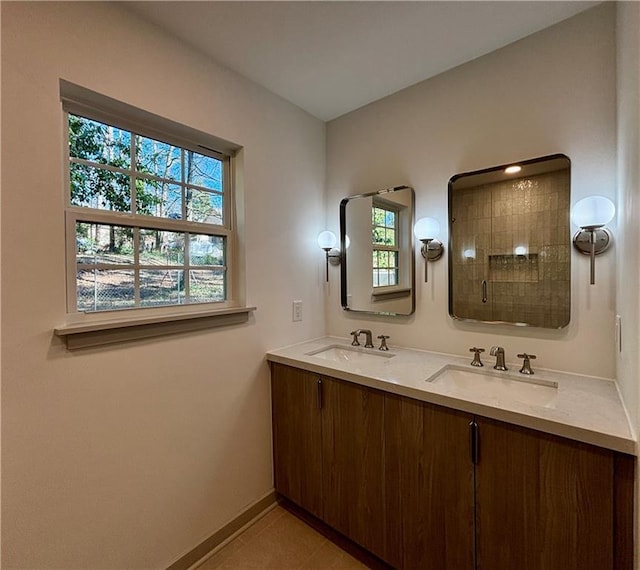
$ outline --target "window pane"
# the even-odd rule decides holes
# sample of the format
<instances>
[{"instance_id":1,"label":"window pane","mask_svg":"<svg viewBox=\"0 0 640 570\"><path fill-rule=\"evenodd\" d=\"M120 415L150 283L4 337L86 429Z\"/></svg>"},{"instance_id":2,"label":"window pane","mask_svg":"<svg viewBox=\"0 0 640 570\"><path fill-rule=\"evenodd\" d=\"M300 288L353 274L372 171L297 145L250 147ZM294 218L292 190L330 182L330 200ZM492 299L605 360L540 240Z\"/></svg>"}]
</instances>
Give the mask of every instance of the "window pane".
<instances>
[{"instance_id":1,"label":"window pane","mask_svg":"<svg viewBox=\"0 0 640 570\"><path fill-rule=\"evenodd\" d=\"M373 229L373 243L375 244L384 245L385 243L385 230L382 228L377 227Z\"/></svg>"},{"instance_id":2,"label":"window pane","mask_svg":"<svg viewBox=\"0 0 640 570\"><path fill-rule=\"evenodd\" d=\"M130 270L82 270L77 272L77 307L79 311L89 311L108 310L132 307L134 303L134 272Z\"/></svg>"},{"instance_id":3,"label":"window pane","mask_svg":"<svg viewBox=\"0 0 640 570\"><path fill-rule=\"evenodd\" d=\"M190 302L209 302L224 301L226 285L225 282L225 270L220 269L216 270L194 270L190 271L190 283L189 287L190 293Z\"/></svg>"},{"instance_id":4,"label":"window pane","mask_svg":"<svg viewBox=\"0 0 640 570\"><path fill-rule=\"evenodd\" d=\"M385 243L390 246L392 246L392 247L396 245L396 235L395 230L391 229L387 229L386 232Z\"/></svg>"},{"instance_id":5,"label":"window pane","mask_svg":"<svg viewBox=\"0 0 640 570\"><path fill-rule=\"evenodd\" d=\"M394 228L395 226L395 212L391 211L386 211L385 216L385 225L390 228Z\"/></svg>"},{"instance_id":6,"label":"window pane","mask_svg":"<svg viewBox=\"0 0 640 570\"><path fill-rule=\"evenodd\" d=\"M137 213L172 219L182 219L182 204L181 187L178 185L147 179L136 179L136 195Z\"/></svg>"},{"instance_id":7,"label":"window pane","mask_svg":"<svg viewBox=\"0 0 640 570\"><path fill-rule=\"evenodd\" d=\"M190 184L201 186L222 192L223 190L223 174L222 161L212 157L206 156L190 151L185 151L185 158L186 182Z\"/></svg>"},{"instance_id":8,"label":"window pane","mask_svg":"<svg viewBox=\"0 0 640 570\"><path fill-rule=\"evenodd\" d=\"M212 265L225 266L225 238L220 236L214 236L195 234L191 234L190 239L190 265Z\"/></svg>"},{"instance_id":9,"label":"window pane","mask_svg":"<svg viewBox=\"0 0 640 570\"><path fill-rule=\"evenodd\" d=\"M78 222L76 222L76 263L81 264L134 264L133 247L133 228L123 226Z\"/></svg>"},{"instance_id":10,"label":"window pane","mask_svg":"<svg viewBox=\"0 0 640 570\"><path fill-rule=\"evenodd\" d=\"M177 270L140 270L140 302L141 306L173 305L183 304L185 296L184 287L184 272Z\"/></svg>"},{"instance_id":11,"label":"window pane","mask_svg":"<svg viewBox=\"0 0 640 570\"><path fill-rule=\"evenodd\" d=\"M171 232L141 228L139 241L140 247L140 265L183 265L185 257L184 253L185 243L185 237L184 233L178 232Z\"/></svg>"},{"instance_id":12,"label":"window pane","mask_svg":"<svg viewBox=\"0 0 640 570\"><path fill-rule=\"evenodd\" d=\"M181 148L169 144L137 135L136 138L136 169L140 172L153 175L162 178L167 178L180 181L182 168L181 163Z\"/></svg>"},{"instance_id":13,"label":"window pane","mask_svg":"<svg viewBox=\"0 0 640 570\"><path fill-rule=\"evenodd\" d=\"M92 311L201 302L225 301L226 295L227 236L225 226L224 169L229 157L218 158L194 151L70 113L68 117L70 193L70 213L75 219L75 233L67 237L75 246L75 262L77 311ZM203 233L191 233L192 227ZM80 216L78 208L87 209Z\"/></svg>"},{"instance_id":14,"label":"window pane","mask_svg":"<svg viewBox=\"0 0 640 570\"><path fill-rule=\"evenodd\" d=\"M97 167L70 163L70 188L72 205L77 206L124 212L131 212L131 197L129 177L126 175Z\"/></svg>"},{"instance_id":15,"label":"window pane","mask_svg":"<svg viewBox=\"0 0 640 570\"><path fill-rule=\"evenodd\" d=\"M130 168L130 153L131 133L127 131L79 116L69 114L69 153L71 157L83 159L125 169Z\"/></svg>"},{"instance_id":16,"label":"window pane","mask_svg":"<svg viewBox=\"0 0 640 570\"><path fill-rule=\"evenodd\" d=\"M187 188L186 192L187 208L187 219L196 222L223 225L223 199L222 195L210 192L197 190L192 188Z\"/></svg>"}]
</instances>

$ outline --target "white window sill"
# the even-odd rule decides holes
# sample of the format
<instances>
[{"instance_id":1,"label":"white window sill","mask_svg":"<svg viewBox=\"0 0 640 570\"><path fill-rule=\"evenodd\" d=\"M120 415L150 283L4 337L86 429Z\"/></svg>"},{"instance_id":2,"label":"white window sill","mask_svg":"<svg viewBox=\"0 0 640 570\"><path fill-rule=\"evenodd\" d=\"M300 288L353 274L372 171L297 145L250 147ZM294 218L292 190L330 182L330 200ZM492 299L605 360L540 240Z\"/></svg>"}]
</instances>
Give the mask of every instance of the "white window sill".
<instances>
[{"instance_id":1,"label":"white window sill","mask_svg":"<svg viewBox=\"0 0 640 570\"><path fill-rule=\"evenodd\" d=\"M401 287L387 287L375 289L371 293L372 301L382 301L397 298L407 297L411 294L412 290L411 288Z\"/></svg>"},{"instance_id":2,"label":"white window sill","mask_svg":"<svg viewBox=\"0 0 640 570\"><path fill-rule=\"evenodd\" d=\"M256 307L235 307L231 308L199 310L187 312L149 316L143 315L134 317L121 315L107 320L71 323L63 325L54 329L54 333L66 341L67 349L72 350L165 335L231 325L241 324L248 321L250 312L256 311Z\"/></svg>"}]
</instances>

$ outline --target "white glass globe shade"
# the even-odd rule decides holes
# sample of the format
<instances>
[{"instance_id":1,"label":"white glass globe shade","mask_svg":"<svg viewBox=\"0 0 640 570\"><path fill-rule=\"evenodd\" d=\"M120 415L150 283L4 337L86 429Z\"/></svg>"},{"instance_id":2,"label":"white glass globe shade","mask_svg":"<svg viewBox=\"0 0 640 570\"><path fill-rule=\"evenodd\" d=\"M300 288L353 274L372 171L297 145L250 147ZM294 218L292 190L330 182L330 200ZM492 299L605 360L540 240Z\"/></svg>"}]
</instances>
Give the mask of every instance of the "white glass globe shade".
<instances>
[{"instance_id":1,"label":"white glass globe shade","mask_svg":"<svg viewBox=\"0 0 640 570\"><path fill-rule=\"evenodd\" d=\"M522 245L520 246L515 247L514 251L515 255L526 255L527 253L527 247Z\"/></svg>"},{"instance_id":2,"label":"white glass globe shade","mask_svg":"<svg viewBox=\"0 0 640 570\"><path fill-rule=\"evenodd\" d=\"M323 249L329 249L333 248L336 244L336 237L334 233L330 231L326 230L318 234L317 240L318 246Z\"/></svg>"},{"instance_id":3,"label":"white glass globe shade","mask_svg":"<svg viewBox=\"0 0 640 570\"><path fill-rule=\"evenodd\" d=\"M434 239L438 237L440 232L440 225L438 221L430 217L424 217L417 221L414 226L414 234L416 238L420 240L429 239Z\"/></svg>"},{"instance_id":4,"label":"white glass globe shade","mask_svg":"<svg viewBox=\"0 0 640 570\"><path fill-rule=\"evenodd\" d=\"M470 249L465 249L463 252L463 257L466 259L475 259L476 255L475 249L469 248Z\"/></svg>"},{"instance_id":5,"label":"white glass globe shade","mask_svg":"<svg viewBox=\"0 0 640 570\"><path fill-rule=\"evenodd\" d=\"M604 225L608 224L613 218L615 214L615 206L609 199L601 196L590 196L580 200L573 206L571 216L574 224L582 228L589 226Z\"/></svg>"}]
</instances>

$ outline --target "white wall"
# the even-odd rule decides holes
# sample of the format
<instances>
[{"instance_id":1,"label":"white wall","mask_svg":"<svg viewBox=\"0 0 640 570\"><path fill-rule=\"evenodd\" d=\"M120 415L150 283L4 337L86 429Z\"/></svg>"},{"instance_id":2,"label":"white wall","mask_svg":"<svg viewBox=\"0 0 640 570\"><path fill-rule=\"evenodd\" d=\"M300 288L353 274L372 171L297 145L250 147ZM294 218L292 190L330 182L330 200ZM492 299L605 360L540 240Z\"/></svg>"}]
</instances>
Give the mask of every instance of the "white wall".
<instances>
[{"instance_id":1,"label":"white wall","mask_svg":"<svg viewBox=\"0 0 640 570\"><path fill-rule=\"evenodd\" d=\"M617 377L620 389L628 411L630 420L637 434L640 424L640 277L640 231L638 227L638 214L640 204L640 4L633 2L618 2L617 7L616 43L617 47L617 78L618 178L618 221L619 233L617 243L617 313L622 316L622 336L621 351L617 352ZM640 545L640 526L637 521L640 508L640 472L636 463L636 545ZM638 546L635 548L635 568L640 568Z\"/></svg>"},{"instance_id":2,"label":"white wall","mask_svg":"<svg viewBox=\"0 0 640 570\"><path fill-rule=\"evenodd\" d=\"M426 215L438 218L446 234L448 180L453 174L554 153L565 153L572 159L572 202L595 192L616 199L616 153L615 4L605 3L585 13L330 122L327 128L327 163L328 217L334 230L338 229L338 207L341 197L405 183L416 188L416 219ZM588 260L574 253L572 261L572 317L570 326L560 331L458 323L448 318L447 263L445 258L432 265L429 284L418 284L416 314L409 318L397 319L362 317L341 311L339 300L339 272L333 271L327 315L329 332L343 336L360 325L391 336L390 345L405 345L455 354L467 354L470 346L504 345L509 360L522 351L537 354L536 366L614 378L615 252L598 257L596 286L588 286ZM417 252L417 275L422 273L423 261Z\"/></svg>"},{"instance_id":3,"label":"white wall","mask_svg":"<svg viewBox=\"0 0 640 570\"><path fill-rule=\"evenodd\" d=\"M640 4L633 2L620 2L618 6L617 23L618 163L618 220L619 232L617 248L618 277L617 298L617 311L622 317L622 350L617 356L617 378L632 422L637 431L639 425L640 355L640 318L640 231L638 225L638 213L640 209L640 143L639 139L640 119Z\"/></svg>"},{"instance_id":4,"label":"white wall","mask_svg":"<svg viewBox=\"0 0 640 570\"><path fill-rule=\"evenodd\" d=\"M13 3L2 3L2 256L4 281L2 291L3 358L2 363L3 568L158 568L167 566L272 489L269 382L264 353L268 349L324 334L323 267L314 238L323 227L325 124L256 85L220 67L128 13L116 3ZM244 146L247 300L259 308L247 325L69 353L51 331L65 321L63 122L59 96L59 77L146 110ZM304 322L291 323L291 300L304 300Z\"/></svg>"}]
</instances>

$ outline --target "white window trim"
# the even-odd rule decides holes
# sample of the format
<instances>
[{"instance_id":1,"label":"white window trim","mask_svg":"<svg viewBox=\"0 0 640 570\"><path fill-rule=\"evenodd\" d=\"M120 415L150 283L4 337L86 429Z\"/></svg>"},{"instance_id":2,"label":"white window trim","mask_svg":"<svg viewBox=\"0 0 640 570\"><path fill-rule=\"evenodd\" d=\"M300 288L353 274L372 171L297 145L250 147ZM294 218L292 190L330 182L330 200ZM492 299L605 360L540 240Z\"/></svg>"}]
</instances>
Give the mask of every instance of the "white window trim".
<instances>
[{"instance_id":1,"label":"white window trim","mask_svg":"<svg viewBox=\"0 0 640 570\"><path fill-rule=\"evenodd\" d=\"M240 232L243 228L243 193L241 172L243 151L240 146L149 113L62 80L60 86L64 115L64 159L67 163L64 170L65 214L64 226L67 238L75 234L75 220L162 229L176 231L174 220L122 213L71 206L69 193L68 118L69 112L106 122L148 137L169 141L189 150L230 156L225 172L228 183L224 187L233 189L225 205L226 227L204 225L196 222L180 221L180 231L226 236L227 241L227 299L221 302L199 303L153 307L141 307L85 313L75 311L76 277L75 264L68 261L75 258L76 251L75 240L66 239L67 316L64 323L54 329L55 334L65 340L68 349L81 348L206 328L245 323L256 307L246 306L244 282L244 250Z\"/></svg>"},{"instance_id":2,"label":"white window trim","mask_svg":"<svg viewBox=\"0 0 640 570\"><path fill-rule=\"evenodd\" d=\"M200 309L194 311L171 314L153 315L147 314L143 316L103 320L101 321L70 323L53 329L56 336L63 338L69 350L87 348L133 340L186 332L245 323L256 307L238 307L225 309L209 310Z\"/></svg>"}]
</instances>

